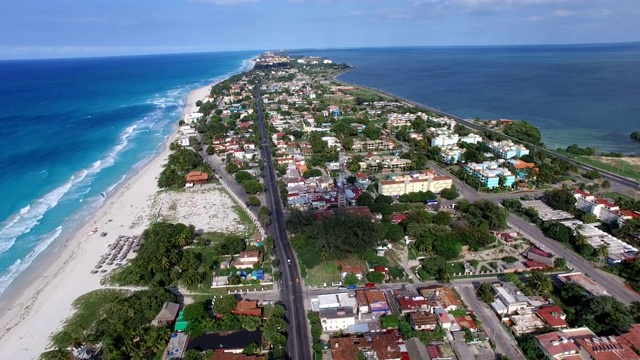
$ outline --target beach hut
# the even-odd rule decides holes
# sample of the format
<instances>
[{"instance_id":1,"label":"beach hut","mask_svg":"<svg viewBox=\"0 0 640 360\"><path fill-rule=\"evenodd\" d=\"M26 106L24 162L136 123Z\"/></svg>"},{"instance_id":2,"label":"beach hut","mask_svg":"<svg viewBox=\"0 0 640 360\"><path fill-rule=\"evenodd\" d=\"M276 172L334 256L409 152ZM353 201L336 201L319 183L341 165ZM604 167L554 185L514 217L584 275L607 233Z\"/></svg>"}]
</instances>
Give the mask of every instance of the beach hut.
<instances>
[{"instance_id":1,"label":"beach hut","mask_svg":"<svg viewBox=\"0 0 640 360\"><path fill-rule=\"evenodd\" d=\"M171 302L165 302L162 308L156 317L152 320L151 324L155 326L160 326L167 325L173 323L180 308L180 304L175 303Z\"/></svg>"}]
</instances>

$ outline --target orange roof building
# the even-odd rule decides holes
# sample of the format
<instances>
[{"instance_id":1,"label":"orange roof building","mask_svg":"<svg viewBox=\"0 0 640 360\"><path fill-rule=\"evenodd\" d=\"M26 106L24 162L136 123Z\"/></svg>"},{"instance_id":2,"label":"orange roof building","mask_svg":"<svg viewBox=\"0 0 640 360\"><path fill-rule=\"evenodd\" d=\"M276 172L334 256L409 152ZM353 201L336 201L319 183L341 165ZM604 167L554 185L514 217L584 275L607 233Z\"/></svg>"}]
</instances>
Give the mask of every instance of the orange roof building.
<instances>
[{"instance_id":1,"label":"orange roof building","mask_svg":"<svg viewBox=\"0 0 640 360\"><path fill-rule=\"evenodd\" d=\"M243 299L237 303L236 309L232 310L232 314L239 315L251 316L260 317L262 316L262 308L258 307L258 300L251 300Z\"/></svg>"},{"instance_id":2,"label":"orange roof building","mask_svg":"<svg viewBox=\"0 0 640 360\"><path fill-rule=\"evenodd\" d=\"M198 184L200 185L206 183L208 180L209 176L207 173L199 171L194 171L189 173L188 173L186 177L186 183L189 184L194 185Z\"/></svg>"}]
</instances>

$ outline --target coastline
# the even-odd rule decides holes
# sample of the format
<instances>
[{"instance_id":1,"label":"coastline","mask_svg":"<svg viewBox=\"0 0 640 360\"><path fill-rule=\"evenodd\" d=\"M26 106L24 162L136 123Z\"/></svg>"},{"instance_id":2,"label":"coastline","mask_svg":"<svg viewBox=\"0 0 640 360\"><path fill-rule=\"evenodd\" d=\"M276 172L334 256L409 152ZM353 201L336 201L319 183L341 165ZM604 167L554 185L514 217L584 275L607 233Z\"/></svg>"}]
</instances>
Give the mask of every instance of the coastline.
<instances>
[{"instance_id":1,"label":"coastline","mask_svg":"<svg viewBox=\"0 0 640 360\"><path fill-rule=\"evenodd\" d=\"M52 248L44 250L30 268L14 281L0 299L0 307L4 310L0 318L0 324L3 329L0 333L0 350L5 358L28 359L37 359L42 352L49 347L49 337L54 334L74 311L72 304L79 296L97 289L106 288L99 282L105 274L90 274L102 255L108 251L107 245L114 242L118 235L140 235L151 221L151 202L158 190L157 179L170 153L169 145L177 136L177 118L171 132L166 138L160 151L139 170L116 187L113 192L97 210L71 233L53 244ZM213 83L192 91L188 94L183 111L183 116L197 110L195 102L204 98L208 93ZM94 228L98 228L98 232L90 235ZM101 232L107 232L107 236L101 237Z\"/></svg>"}]
</instances>

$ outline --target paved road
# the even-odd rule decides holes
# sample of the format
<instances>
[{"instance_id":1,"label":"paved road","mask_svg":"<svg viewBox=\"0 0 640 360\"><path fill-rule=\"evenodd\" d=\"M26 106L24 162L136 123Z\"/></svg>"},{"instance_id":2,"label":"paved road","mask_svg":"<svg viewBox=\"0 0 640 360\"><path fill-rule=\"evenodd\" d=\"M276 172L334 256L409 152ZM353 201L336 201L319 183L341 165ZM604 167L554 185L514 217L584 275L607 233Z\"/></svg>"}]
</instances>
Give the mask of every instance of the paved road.
<instances>
[{"instance_id":1,"label":"paved road","mask_svg":"<svg viewBox=\"0 0 640 360\"><path fill-rule=\"evenodd\" d=\"M640 301L640 296L634 292L625 287L624 280L619 277L603 271L597 268L592 264L571 250L565 247L559 242L547 237L536 227L516 215L510 214L507 222L509 226L515 229L541 247L554 253L559 257L565 258L568 264L576 271L586 274L592 279L602 286L614 297L626 304L630 304L633 301Z\"/></svg>"},{"instance_id":2,"label":"paved road","mask_svg":"<svg viewBox=\"0 0 640 360\"><path fill-rule=\"evenodd\" d=\"M300 273L294 252L288 241L288 237L285 226L285 218L277 184L277 178L274 168L262 110L260 101L259 86L257 86L254 93L254 98L257 106L261 139L260 147L262 158L265 164L265 186L267 205L272 211L272 223L266 231L274 238L275 246L275 255L281 262L282 280L280 298L286 307L289 326L288 331L288 343L287 352L290 359L311 359L311 346L305 308L305 299L303 293L303 285L300 281Z\"/></svg>"},{"instance_id":3,"label":"paved road","mask_svg":"<svg viewBox=\"0 0 640 360\"><path fill-rule=\"evenodd\" d=\"M496 343L496 352L505 355L512 360L516 360L520 359L525 360L524 356L517 350L517 343L507 333L500 323L500 322L493 312L486 304L482 303L478 300L473 286L466 285L455 287L462 299L469 309L474 311L476 315L481 321L490 338Z\"/></svg>"}]
</instances>

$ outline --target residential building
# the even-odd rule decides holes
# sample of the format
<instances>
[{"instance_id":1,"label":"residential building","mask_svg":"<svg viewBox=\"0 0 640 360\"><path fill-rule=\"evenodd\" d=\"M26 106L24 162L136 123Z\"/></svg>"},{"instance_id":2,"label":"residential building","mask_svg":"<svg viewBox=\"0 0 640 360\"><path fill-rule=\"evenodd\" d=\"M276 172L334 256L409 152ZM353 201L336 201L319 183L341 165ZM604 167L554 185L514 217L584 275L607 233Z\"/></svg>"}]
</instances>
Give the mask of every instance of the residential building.
<instances>
[{"instance_id":1,"label":"residential building","mask_svg":"<svg viewBox=\"0 0 640 360\"><path fill-rule=\"evenodd\" d=\"M522 313L524 314L513 315L509 316L510 328L513 333L517 336L519 336L537 331L545 327L545 323L534 313Z\"/></svg>"},{"instance_id":2,"label":"residential building","mask_svg":"<svg viewBox=\"0 0 640 360\"><path fill-rule=\"evenodd\" d=\"M491 306L498 315L503 316L513 314L519 311L529 308L529 298L522 293L513 283L503 283L497 282L492 284L491 285L495 295L495 300L491 304Z\"/></svg>"},{"instance_id":3,"label":"residential building","mask_svg":"<svg viewBox=\"0 0 640 360\"><path fill-rule=\"evenodd\" d=\"M250 251L242 251L237 257L231 264L234 268L242 269L253 268L255 264L260 264L263 260L263 254L256 250Z\"/></svg>"},{"instance_id":4,"label":"residential building","mask_svg":"<svg viewBox=\"0 0 640 360\"><path fill-rule=\"evenodd\" d=\"M453 292L451 288L438 285L430 285L417 290L430 302L431 307L439 307L443 308L447 311L450 311L458 309L459 305L458 301Z\"/></svg>"},{"instance_id":5,"label":"residential building","mask_svg":"<svg viewBox=\"0 0 640 360\"><path fill-rule=\"evenodd\" d=\"M231 311L232 314L258 317L262 317L262 308L258 307L258 300L253 300L243 299L238 302L235 309Z\"/></svg>"},{"instance_id":6,"label":"residential building","mask_svg":"<svg viewBox=\"0 0 640 360\"><path fill-rule=\"evenodd\" d=\"M609 295L609 293L600 285L580 272L573 272L575 273L570 273L558 275L557 277L561 282L566 283L573 283L578 285L585 289L589 295L594 297L597 296Z\"/></svg>"},{"instance_id":7,"label":"residential building","mask_svg":"<svg viewBox=\"0 0 640 360\"><path fill-rule=\"evenodd\" d=\"M398 339L396 335L397 334L389 333L383 334L377 334L372 337L372 350L378 360L402 360L402 354L400 348L398 344Z\"/></svg>"},{"instance_id":8,"label":"residential building","mask_svg":"<svg viewBox=\"0 0 640 360\"><path fill-rule=\"evenodd\" d=\"M405 344L409 358L409 360L418 360L431 359L428 351L425 345L417 338L412 338L405 341Z\"/></svg>"},{"instance_id":9,"label":"residential building","mask_svg":"<svg viewBox=\"0 0 640 360\"><path fill-rule=\"evenodd\" d=\"M456 321L454 316L442 308L434 308L434 315L439 325L444 329L450 331L459 331L462 329Z\"/></svg>"},{"instance_id":10,"label":"residential building","mask_svg":"<svg viewBox=\"0 0 640 360\"><path fill-rule=\"evenodd\" d=\"M442 161L446 163L447 164L454 164L460 161L462 155L467 150L457 147L458 146L454 146L446 149L443 149L441 152Z\"/></svg>"},{"instance_id":11,"label":"residential building","mask_svg":"<svg viewBox=\"0 0 640 360\"><path fill-rule=\"evenodd\" d=\"M315 309L321 310L328 309L334 309L348 307L352 308L355 313L358 309L356 300L354 296L351 296L347 293L336 293L332 294L326 294L318 295L317 299L312 299L312 303Z\"/></svg>"},{"instance_id":12,"label":"residential building","mask_svg":"<svg viewBox=\"0 0 640 360\"><path fill-rule=\"evenodd\" d=\"M341 279L343 279L344 281L345 276L350 273L354 274L359 280L362 280L364 274L362 269L361 266L357 265L352 265L345 262L338 262L338 264L341 268Z\"/></svg>"},{"instance_id":13,"label":"residential building","mask_svg":"<svg viewBox=\"0 0 640 360\"><path fill-rule=\"evenodd\" d=\"M538 345L547 358L554 360L562 360L566 359L577 360L581 359L578 354L579 354L580 350L578 346L575 342L576 338L588 337L592 337L596 335L587 327L580 328L568 329L537 335L536 337L539 343Z\"/></svg>"},{"instance_id":14,"label":"residential building","mask_svg":"<svg viewBox=\"0 0 640 360\"><path fill-rule=\"evenodd\" d=\"M357 290L355 291L359 312L361 314L369 313L384 314L390 314L391 312L390 308L385 295L382 290L374 289L365 289L363 290Z\"/></svg>"},{"instance_id":15,"label":"residential building","mask_svg":"<svg viewBox=\"0 0 640 360\"><path fill-rule=\"evenodd\" d=\"M482 142L482 138L480 135L473 133L463 137L460 137L460 142L470 143L472 144L476 144L480 142Z\"/></svg>"},{"instance_id":16,"label":"residential building","mask_svg":"<svg viewBox=\"0 0 640 360\"><path fill-rule=\"evenodd\" d=\"M576 338L576 342L580 349L580 354L584 359L595 360L640 360L640 357L624 340L619 342L618 337L610 336L597 337L592 337Z\"/></svg>"},{"instance_id":17,"label":"residential building","mask_svg":"<svg viewBox=\"0 0 640 360\"><path fill-rule=\"evenodd\" d=\"M395 295L395 299L398 305L398 308L401 314L404 315L408 313L423 311L430 311L431 308L429 300L422 296L404 296L400 294L399 295Z\"/></svg>"},{"instance_id":18,"label":"residential building","mask_svg":"<svg viewBox=\"0 0 640 360\"><path fill-rule=\"evenodd\" d=\"M488 161L481 163L469 163L464 166L464 170L469 174L477 178L481 185L488 188L492 188L499 187L502 179L503 186L508 187L512 186L515 181L515 176L506 168L499 166L502 163Z\"/></svg>"},{"instance_id":19,"label":"residential building","mask_svg":"<svg viewBox=\"0 0 640 360\"><path fill-rule=\"evenodd\" d=\"M433 314L429 312L412 312L409 316L411 325L413 329L417 331L424 330L434 330L437 324L437 320Z\"/></svg>"},{"instance_id":20,"label":"residential building","mask_svg":"<svg viewBox=\"0 0 640 360\"><path fill-rule=\"evenodd\" d=\"M553 328L558 329L567 328L568 324L565 319L566 319L566 315L560 306L556 305L552 305L550 306L545 306L541 307L536 310L536 314L549 326Z\"/></svg>"},{"instance_id":21,"label":"residential building","mask_svg":"<svg viewBox=\"0 0 640 360\"><path fill-rule=\"evenodd\" d=\"M364 350L371 349L372 343L363 337L349 336L351 337L346 337L330 338L329 345L331 352L331 358L334 360L351 360L356 359L359 350Z\"/></svg>"},{"instance_id":22,"label":"residential building","mask_svg":"<svg viewBox=\"0 0 640 360\"><path fill-rule=\"evenodd\" d=\"M526 251L525 255L528 259L540 262L548 266L553 266L554 260L551 254L537 247L533 246Z\"/></svg>"},{"instance_id":23,"label":"residential building","mask_svg":"<svg viewBox=\"0 0 640 360\"><path fill-rule=\"evenodd\" d=\"M445 132L433 131L429 136L430 140L430 144L432 147L437 146L443 148L450 146L456 145L460 139L458 135L454 133L450 132Z\"/></svg>"},{"instance_id":24,"label":"residential building","mask_svg":"<svg viewBox=\"0 0 640 360\"><path fill-rule=\"evenodd\" d=\"M519 180L520 179L527 179L527 169L532 169L537 172L538 169L534 163L531 163L523 161L519 159L512 159L508 161L513 165L516 170L516 174Z\"/></svg>"},{"instance_id":25,"label":"residential building","mask_svg":"<svg viewBox=\"0 0 640 360\"><path fill-rule=\"evenodd\" d=\"M498 142L494 141L489 143L488 145L496 155L503 159L510 159L516 157L518 158L529 154L529 150L522 145L514 144L513 142L508 140Z\"/></svg>"},{"instance_id":26,"label":"residential building","mask_svg":"<svg viewBox=\"0 0 640 360\"><path fill-rule=\"evenodd\" d=\"M186 179L186 187L192 187L196 185L200 185L204 184L208 181L209 177L208 173L199 171L192 171L187 174Z\"/></svg>"},{"instance_id":27,"label":"residential building","mask_svg":"<svg viewBox=\"0 0 640 360\"><path fill-rule=\"evenodd\" d=\"M321 309L319 313L320 313L320 318L323 329L326 332L335 332L346 331L349 325L355 325L355 315L352 307L341 307L340 308L330 309Z\"/></svg>"},{"instance_id":28,"label":"residential building","mask_svg":"<svg viewBox=\"0 0 640 360\"><path fill-rule=\"evenodd\" d=\"M452 179L448 176L437 175L433 170L425 170L420 172L414 172L407 175L391 176L386 180L380 180L378 184L378 193L383 195L392 196L397 196L414 192L423 191L421 192L431 191L438 194L442 189L450 188L452 184Z\"/></svg>"}]
</instances>

